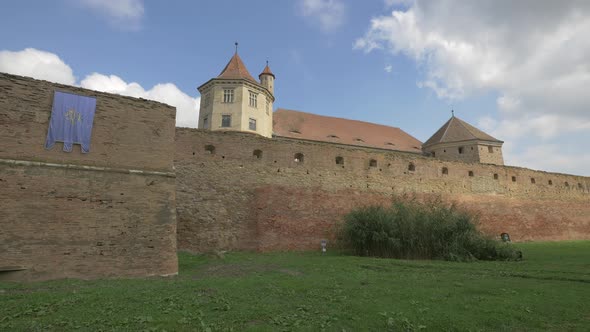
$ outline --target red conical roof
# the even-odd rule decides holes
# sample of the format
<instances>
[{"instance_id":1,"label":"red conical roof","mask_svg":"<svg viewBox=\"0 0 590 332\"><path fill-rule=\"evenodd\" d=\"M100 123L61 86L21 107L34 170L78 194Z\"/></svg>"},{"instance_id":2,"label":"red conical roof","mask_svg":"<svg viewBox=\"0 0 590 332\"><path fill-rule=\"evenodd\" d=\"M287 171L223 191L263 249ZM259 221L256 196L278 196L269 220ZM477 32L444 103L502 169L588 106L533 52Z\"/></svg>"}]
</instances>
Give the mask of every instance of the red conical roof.
<instances>
[{"instance_id":1,"label":"red conical roof","mask_svg":"<svg viewBox=\"0 0 590 332\"><path fill-rule=\"evenodd\" d=\"M251 75L242 61L237 52L236 52L222 71L217 78L230 79L246 79L256 83L258 83Z\"/></svg>"},{"instance_id":2,"label":"red conical roof","mask_svg":"<svg viewBox=\"0 0 590 332\"><path fill-rule=\"evenodd\" d=\"M263 75L271 75L274 79L275 77L275 76L271 71L269 67L268 62L267 63L263 71L259 75L259 77Z\"/></svg>"}]
</instances>

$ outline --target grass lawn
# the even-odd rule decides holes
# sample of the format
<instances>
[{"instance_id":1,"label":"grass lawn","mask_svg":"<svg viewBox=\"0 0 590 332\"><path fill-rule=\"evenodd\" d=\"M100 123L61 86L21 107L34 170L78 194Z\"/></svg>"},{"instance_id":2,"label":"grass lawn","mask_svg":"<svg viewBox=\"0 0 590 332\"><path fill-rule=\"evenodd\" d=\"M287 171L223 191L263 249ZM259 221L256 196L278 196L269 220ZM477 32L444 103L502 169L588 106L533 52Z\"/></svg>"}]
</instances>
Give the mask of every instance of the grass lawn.
<instances>
[{"instance_id":1,"label":"grass lawn","mask_svg":"<svg viewBox=\"0 0 590 332\"><path fill-rule=\"evenodd\" d=\"M519 262L485 262L463 263L432 261L411 261L343 256L333 253L323 256L317 252L295 253L229 253L223 259L199 255L180 253L180 274L175 277L163 278L103 280L88 281L66 280L32 283L0 282L0 331L92 330L145 331L300 331L418 330L525 331L590 331L590 241L569 242L516 244L524 252L524 260Z\"/></svg>"}]
</instances>

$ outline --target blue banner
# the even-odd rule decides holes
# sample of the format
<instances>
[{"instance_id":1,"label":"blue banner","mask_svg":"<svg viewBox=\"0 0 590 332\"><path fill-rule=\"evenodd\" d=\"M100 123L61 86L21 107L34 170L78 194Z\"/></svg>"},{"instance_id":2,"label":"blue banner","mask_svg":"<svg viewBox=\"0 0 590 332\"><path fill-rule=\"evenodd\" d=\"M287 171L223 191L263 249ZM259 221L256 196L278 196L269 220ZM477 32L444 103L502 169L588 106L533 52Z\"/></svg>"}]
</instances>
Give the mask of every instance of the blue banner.
<instances>
[{"instance_id":1,"label":"blue banner","mask_svg":"<svg viewBox=\"0 0 590 332\"><path fill-rule=\"evenodd\" d=\"M47 149L51 149L55 144L55 142L63 142L63 150L70 153L74 144L80 144L82 153L88 153L90 148L90 142L94 117L96 106L96 99L94 98L55 91L52 111L45 147Z\"/></svg>"}]
</instances>

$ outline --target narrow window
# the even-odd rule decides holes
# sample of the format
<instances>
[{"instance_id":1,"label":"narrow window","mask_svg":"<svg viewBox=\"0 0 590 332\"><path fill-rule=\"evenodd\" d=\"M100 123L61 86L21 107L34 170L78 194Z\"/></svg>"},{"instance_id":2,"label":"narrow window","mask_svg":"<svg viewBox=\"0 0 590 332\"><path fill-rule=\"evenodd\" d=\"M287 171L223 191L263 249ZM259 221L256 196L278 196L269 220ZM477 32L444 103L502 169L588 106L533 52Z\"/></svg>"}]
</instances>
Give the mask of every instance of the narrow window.
<instances>
[{"instance_id":1,"label":"narrow window","mask_svg":"<svg viewBox=\"0 0 590 332\"><path fill-rule=\"evenodd\" d=\"M493 153L494 151L493 146L488 146L488 151L489 153Z\"/></svg>"},{"instance_id":2,"label":"narrow window","mask_svg":"<svg viewBox=\"0 0 590 332\"><path fill-rule=\"evenodd\" d=\"M203 122L203 128L205 129L209 129L209 124L208 117L204 117Z\"/></svg>"},{"instance_id":3,"label":"narrow window","mask_svg":"<svg viewBox=\"0 0 590 332\"><path fill-rule=\"evenodd\" d=\"M516 176L512 176L512 182L516 182Z\"/></svg>"},{"instance_id":4,"label":"narrow window","mask_svg":"<svg viewBox=\"0 0 590 332\"><path fill-rule=\"evenodd\" d=\"M369 162L369 166L372 167L377 167L377 161L375 159L371 159Z\"/></svg>"},{"instance_id":5,"label":"narrow window","mask_svg":"<svg viewBox=\"0 0 590 332\"><path fill-rule=\"evenodd\" d=\"M552 180L548 180L548 185L551 185L549 186L553 185L553 184Z\"/></svg>"},{"instance_id":6,"label":"narrow window","mask_svg":"<svg viewBox=\"0 0 590 332\"><path fill-rule=\"evenodd\" d=\"M408 166L408 170L411 171L415 171L415 165L412 163L411 162Z\"/></svg>"},{"instance_id":7,"label":"narrow window","mask_svg":"<svg viewBox=\"0 0 590 332\"><path fill-rule=\"evenodd\" d=\"M494 180L498 180L499 177L498 174L494 174L493 176Z\"/></svg>"},{"instance_id":8,"label":"narrow window","mask_svg":"<svg viewBox=\"0 0 590 332\"><path fill-rule=\"evenodd\" d=\"M461 154L463 154L464 150L464 148L463 147L459 147L458 149L458 153Z\"/></svg>"},{"instance_id":9,"label":"narrow window","mask_svg":"<svg viewBox=\"0 0 590 332\"><path fill-rule=\"evenodd\" d=\"M256 119L250 118L249 121L249 129L255 131L256 131Z\"/></svg>"},{"instance_id":10,"label":"narrow window","mask_svg":"<svg viewBox=\"0 0 590 332\"><path fill-rule=\"evenodd\" d=\"M336 164L339 165L344 165L344 161L343 157L339 156L338 155L335 159Z\"/></svg>"},{"instance_id":11,"label":"narrow window","mask_svg":"<svg viewBox=\"0 0 590 332\"><path fill-rule=\"evenodd\" d=\"M446 149L444 149L443 152L446 153Z\"/></svg>"},{"instance_id":12,"label":"narrow window","mask_svg":"<svg viewBox=\"0 0 590 332\"><path fill-rule=\"evenodd\" d=\"M249 91L249 106L256 108L257 108L257 94L251 91Z\"/></svg>"},{"instance_id":13,"label":"narrow window","mask_svg":"<svg viewBox=\"0 0 590 332\"><path fill-rule=\"evenodd\" d=\"M474 172L472 171L468 171L468 175L469 177L473 177L474 176Z\"/></svg>"},{"instance_id":14,"label":"narrow window","mask_svg":"<svg viewBox=\"0 0 590 332\"><path fill-rule=\"evenodd\" d=\"M443 167L442 170L442 174L444 175L448 175L448 169L447 167Z\"/></svg>"},{"instance_id":15,"label":"narrow window","mask_svg":"<svg viewBox=\"0 0 590 332\"><path fill-rule=\"evenodd\" d=\"M536 182L535 178L531 178L531 180L530 178L531 184L535 184Z\"/></svg>"},{"instance_id":16,"label":"narrow window","mask_svg":"<svg viewBox=\"0 0 590 332\"><path fill-rule=\"evenodd\" d=\"M568 187L569 189L569 183L567 182L565 182L565 187Z\"/></svg>"},{"instance_id":17,"label":"narrow window","mask_svg":"<svg viewBox=\"0 0 590 332\"><path fill-rule=\"evenodd\" d=\"M254 150L253 152L253 156L257 159L261 159L262 157L262 151L257 149L258 150Z\"/></svg>"},{"instance_id":18,"label":"narrow window","mask_svg":"<svg viewBox=\"0 0 590 332\"><path fill-rule=\"evenodd\" d=\"M294 161L297 163L303 163L304 161L304 155L301 153L296 153L294 156Z\"/></svg>"},{"instance_id":19,"label":"narrow window","mask_svg":"<svg viewBox=\"0 0 590 332\"><path fill-rule=\"evenodd\" d=\"M215 147L212 145L206 145L205 148L206 153L210 154L214 154L215 152Z\"/></svg>"},{"instance_id":20,"label":"narrow window","mask_svg":"<svg viewBox=\"0 0 590 332\"><path fill-rule=\"evenodd\" d=\"M226 103L233 103L234 101L234 89L224 89L224 97L223 102Z\"/></svg>"},{"instance_id":21,"label":"narrow window","mask_svg":"<svg viewBox=\"0 0 590 332\"><path fill-rule=\"evenodd\" d=\"M583 187L582 183L578 183L578 187L579 189L583 189Z\"/></svg>"},{"instance_id":22,"label":"narrow window","mask_svg":"<svg viewBox=\"0 0 590 332\"><path fill-rule=\"evenodd\" d=\"M222 115L222 118L221 127L231 127L231 115Z\"/></svg>"}]
</instances>

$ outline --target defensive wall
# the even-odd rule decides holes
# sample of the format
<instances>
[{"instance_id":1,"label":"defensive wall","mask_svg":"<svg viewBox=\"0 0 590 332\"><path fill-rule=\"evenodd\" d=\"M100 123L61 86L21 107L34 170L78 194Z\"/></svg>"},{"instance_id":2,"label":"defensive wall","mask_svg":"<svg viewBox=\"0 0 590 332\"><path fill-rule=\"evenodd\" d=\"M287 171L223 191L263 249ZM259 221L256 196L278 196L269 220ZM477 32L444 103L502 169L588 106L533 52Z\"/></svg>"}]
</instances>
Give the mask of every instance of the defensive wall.
<instances>
[{"instance_id":1,"label":"defensive wall","mask_svg":"<svg viewBox=\"0 0 590 332\"><path fill-rule=\"evenodd\" d=\"M128 276L168 275L177 273L175 183L173 169L175 109L161 103L99 92L0 73L0 279L34 280L66 277L85 278ZM90 153L82 155L79 144L69 153L62 151L62 143L58 143L50 150L44 149L55 90L97 98L97 104L91 140Z\"/></svg>"},{"instance_id":2,"label":"defensive wall","mask_svg":"<svg viewBox=\"0 0 590 332\"><path fill-rule=\"evenodd\" d=\"M234 250L291 250L318 249L321 238L333 239L336 226L346 212L355 207L370 204L390 204L393 195L412 193L419 197L438 195L444 200L453 202L480 215L482 230L490 234L509 233L513 241L590 239L590 178L531 170L526 168L446 161L414 154L282 138L264 138L257 135L235 132L213 132L195 129L177 128L175 159L177 190L178 248L187 251Z\"/></svg>"}]
</instances>

